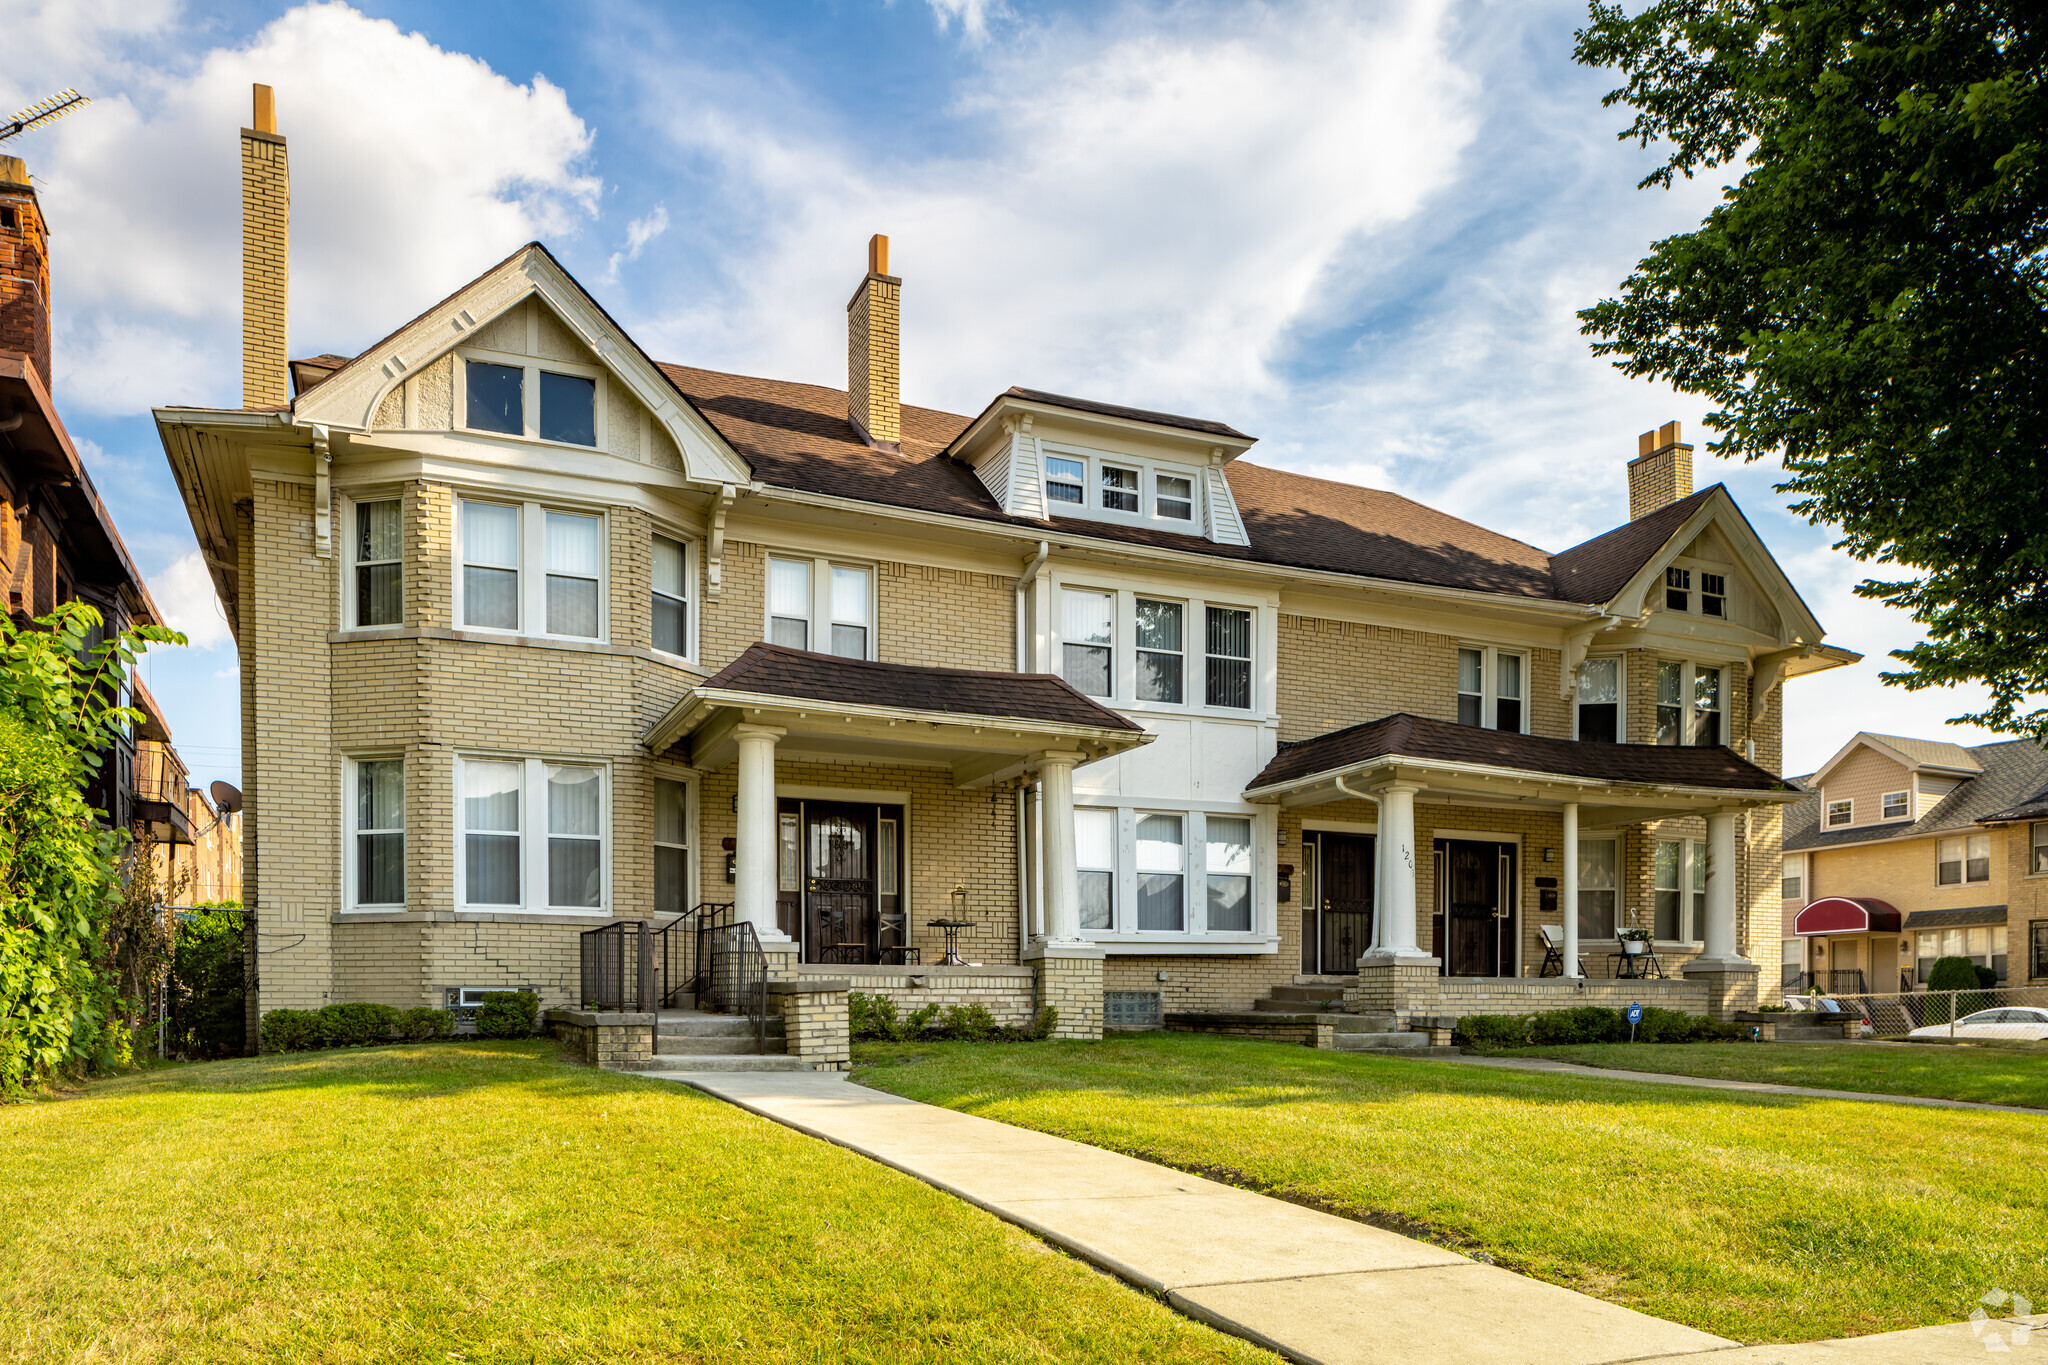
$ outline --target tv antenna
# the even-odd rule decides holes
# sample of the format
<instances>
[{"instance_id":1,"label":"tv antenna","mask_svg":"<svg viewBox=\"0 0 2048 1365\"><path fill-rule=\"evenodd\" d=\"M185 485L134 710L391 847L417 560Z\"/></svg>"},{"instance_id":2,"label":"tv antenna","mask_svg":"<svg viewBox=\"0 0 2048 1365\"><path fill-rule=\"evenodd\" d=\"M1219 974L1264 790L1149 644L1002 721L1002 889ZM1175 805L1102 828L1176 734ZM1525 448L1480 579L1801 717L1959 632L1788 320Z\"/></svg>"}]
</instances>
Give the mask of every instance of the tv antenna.
<instances>
[{"instance_id":1,"label":"tv antenna","mask_svg":"<svg viewBox=\"0 0 2048 1365\"><path fill-rule=\"evenodd\" d=\"M68 89L17 112L6 123L0 123L0 142L53 121L90 102L90 98L82 95L74 89Z\"/></svg>"}]
</instances>

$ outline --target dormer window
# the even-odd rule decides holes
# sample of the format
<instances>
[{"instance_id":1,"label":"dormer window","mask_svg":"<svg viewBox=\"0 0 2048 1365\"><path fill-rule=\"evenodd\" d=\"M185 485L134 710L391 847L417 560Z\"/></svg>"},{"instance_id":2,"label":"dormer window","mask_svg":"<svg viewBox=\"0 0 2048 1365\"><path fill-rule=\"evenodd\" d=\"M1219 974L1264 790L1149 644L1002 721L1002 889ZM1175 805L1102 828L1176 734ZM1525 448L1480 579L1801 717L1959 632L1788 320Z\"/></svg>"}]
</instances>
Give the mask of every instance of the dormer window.
<instances>
[{"instance_id":1,"label":"dormer window","mask_svg":"<svg viewBox=\"0 0 2048 1365\"><path fill-rule=\"evenodd\" d=\"M1726 592L1724 575L1702 572L1700 576L1700 609L1703 616L1726 618Z\"/></svg>"},{"instance_id":2,"label":"dormer window","mask_svg":"<svg viewBox=\"0 0 2048 1365\"><path fill-rule=\"evenodd\" d=\"M1691 573L1689 569L1674 566L1666 568L1666 609L1681 612L1689 611Z\"/></svg>"},{"instance_id":3,"label":"dormer window","mask_svg":"<svg viewBox=\"0 0 2048 1365\"><path fill-rule=\"evenodd\" d=\"M1083 461L1059 457L1048 457L1046 464L1046 493L1049 502L1077 505L1085 505L1085 486L1086 467Z\"/></svg>"},{"instance_id":4,"label":"dormer window","mask_svg":"<svg viewBox=\"0 0 2048 1365\"><path fill-rule=\"evenodd\" d=\"M1186 476L1162 474L1155 476L1155 509L1158 516L1169 520L1192 521L1192 480Z\"/></svg>"},{"instance_id":5,"label":"dormer window","mask_svg":"<svg viewBox=\"0 0 2048 1365\"><path fill-rule=\"evenodd\" d=\"M1101 481L1101 506L1108 511L1135 513L1139 510L1139 478L1137 470L1105 464L1102 468Z\"/></svg>"}]
</instances>

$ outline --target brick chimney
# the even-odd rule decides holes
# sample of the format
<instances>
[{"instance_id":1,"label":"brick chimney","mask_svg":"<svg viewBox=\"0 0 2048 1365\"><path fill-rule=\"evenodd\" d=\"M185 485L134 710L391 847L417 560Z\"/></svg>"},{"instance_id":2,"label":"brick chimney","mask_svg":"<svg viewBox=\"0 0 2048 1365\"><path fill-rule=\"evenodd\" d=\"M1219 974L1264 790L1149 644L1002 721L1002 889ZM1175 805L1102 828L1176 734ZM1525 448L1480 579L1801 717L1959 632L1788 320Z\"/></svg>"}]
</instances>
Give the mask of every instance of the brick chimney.
<instances>
[{"instance_id":1,"label":"brick chimney","mask_svg":"<svg viewBox=\"0 0 2048 1365\"><path fill-rule=\"evenodd\" d=\"M893 451L900 450L901 432L900 376L900 279L889 274L888 237L879 234L870 238L867 275L848 303L849 419L872 446Z\"/></svg>"},{"instance_id":2,"label":"brick chimney","mask_svg":"<svg viewBox=\"0 0 2048 1365\"><path fill-rule=\"evenodd\" d=\"M286 140L277 133L272 87L253 85L253 126L241 129L243 260L243 406L255 408L280 406L289 401L287 351L288 236L290 200Z\"/></svg>"},{"instance_id":3,"label":"brick chimney","mask_svg":"<svg viewBox=\"0 0 2048 1365\"><path fill-rule=\"evenodd\" d=\"M23 160L12 156L0 156L0 349L28 355L46 392L51 386L50 280L47 247L47 227Z\"/></svg>"},{"instance_id":4,"label":"brick chimney","mask_svg":"<svg viewBox=\"0 0 2048 1365\"><path fill-rule=\"evenodd\" d=\"M1628 464L1630 507L1630 519L1635 520L1690 495L1694 491L1693 446L1681 442L1681 424L1674 420L1653 431L1640 434L1638 456Z\"/></svg>"}]
</instances>

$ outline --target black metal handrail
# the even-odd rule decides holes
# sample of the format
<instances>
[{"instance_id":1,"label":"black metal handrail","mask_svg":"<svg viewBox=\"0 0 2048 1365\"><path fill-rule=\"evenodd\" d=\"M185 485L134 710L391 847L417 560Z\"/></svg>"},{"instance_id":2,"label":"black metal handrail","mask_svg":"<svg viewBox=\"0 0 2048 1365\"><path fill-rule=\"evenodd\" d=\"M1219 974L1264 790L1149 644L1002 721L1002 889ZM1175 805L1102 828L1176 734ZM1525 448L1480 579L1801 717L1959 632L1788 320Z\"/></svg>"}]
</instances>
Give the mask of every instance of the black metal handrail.
<instances>
[{"instance_id":1,"label":"black metal handrail","mask_svg":"<svg viewBox=\"0 0 2048 1365\"><path fill-rule=\"evenodd\" d=\"M721 1012L747 1016L752 1022L757 1054L765 1051L767 1000L765 959L753 924L742 921L709 927L701 937L708 948L706 959L709 967L706 992L698 997L700 1009L707 1004Z\"/></svg>"},{"instance_id":2,"label":"black metal handrail","mask_svg":"<svg viewBox=\"0 0 2048 1365\"><path fill-rule=\"evenodd\" d=\"M580 934L581 996L586 1009L640 1013L652 1008L656 993L652 935L647 921L617 921Z\"/></svg>"},{"instance_id":3,"label":"black metal handrail","mask_svg":"<svg viewBox=\"0 0 2048 1365\"><path fill-rule=\"evenodd\" d=\"M685 994L702 999L707 987L709 957L704 951L706 930L731 921L733 903L702 902L680 915L668 924L654 931L654 953L658 983L658 1008L681 1008Z\"/></svg>"}]
</instances>

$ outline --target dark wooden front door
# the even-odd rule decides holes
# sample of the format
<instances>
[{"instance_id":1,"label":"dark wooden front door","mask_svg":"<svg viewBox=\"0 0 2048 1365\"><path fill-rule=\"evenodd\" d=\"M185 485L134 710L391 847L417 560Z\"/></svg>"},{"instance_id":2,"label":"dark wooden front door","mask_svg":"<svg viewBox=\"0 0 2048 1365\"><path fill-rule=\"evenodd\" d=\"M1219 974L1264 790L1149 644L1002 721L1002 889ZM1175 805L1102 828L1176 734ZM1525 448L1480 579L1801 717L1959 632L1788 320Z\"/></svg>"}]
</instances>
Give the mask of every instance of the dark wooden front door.
<instances>
[{"instance_id":1,"label":"dark wooden front door","mask_svg":"<svg viewBox=\"0 0 2048 1365\"><path fill-rule=\"evenodd\" d=\"M1356 974L1359 957L1372 943L1374 896L1374 840L1368 836L1324 832L1319 833L1320 848L1317 927L1320 958L1318 970L1326 974Z\"/></svg>"},{"instance_id":2,"label":"dark wooden front door","mask_svg":"<svg viewBox=\"0 0 2048 1365\"><path fill-rule=\"evenodd\" d=\"M1513 971L1513 845L1451 840L1444 845L1445 973L1454 976L1499 976Z\"/></svg>"}]
</instances>

